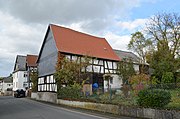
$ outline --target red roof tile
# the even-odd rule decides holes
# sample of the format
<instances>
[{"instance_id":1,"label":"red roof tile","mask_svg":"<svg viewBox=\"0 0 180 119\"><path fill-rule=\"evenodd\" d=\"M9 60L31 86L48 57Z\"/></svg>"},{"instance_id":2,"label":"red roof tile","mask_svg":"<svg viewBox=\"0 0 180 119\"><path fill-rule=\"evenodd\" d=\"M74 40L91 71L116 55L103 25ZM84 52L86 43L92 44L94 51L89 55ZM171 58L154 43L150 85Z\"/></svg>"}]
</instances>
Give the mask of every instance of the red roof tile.
<instances>
[{"instance_id":1,"label":"red roof tile","mask_svg":"<svg viewBox=\"0 0 180 119\"><path fill-rule=\"evenodd\" d=\"M36 62L38 58L38 56L36 55L27 55L27 66L37 66Z\"/></svg>"},{"instance_id":2,"label":"red roof tile","mask_svg":"<svg viewBox=\"0 0 180 119\"><path fill-rule=\"evenodd\" d=\"M108 43L105 38L101 38L93 36L87 34L72 30L72 29L62 27L54 25L50 25L50 26L52 30L53 34L56 44L57 48L60 52L64 52L69 53L81 55L87 55L93 57L105 59L114 60L119 61L120 59L114 52L110 45Z\"/></svg>"}]
</instances>

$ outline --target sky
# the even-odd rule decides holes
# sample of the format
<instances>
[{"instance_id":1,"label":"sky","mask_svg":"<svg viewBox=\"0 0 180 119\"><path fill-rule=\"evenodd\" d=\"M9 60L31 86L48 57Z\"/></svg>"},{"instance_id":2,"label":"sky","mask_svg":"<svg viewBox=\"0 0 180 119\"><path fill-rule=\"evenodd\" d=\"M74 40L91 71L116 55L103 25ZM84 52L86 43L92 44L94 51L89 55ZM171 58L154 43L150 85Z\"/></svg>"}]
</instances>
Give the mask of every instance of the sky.
<instances>
[{"instance_id":1,"label":"sky","mask_svg":"<svg viewBox=\"0 0 180 119\"><path fill-rule=\"evenodd\" d=\"M139 30L142 30L149 18L156 14L164 12L169 13L174 13L174 12L179 14L180 10L180 0L20 0L0 0L0 77L8 76L13 71L16 55L22 55L33 54L38 55L46 32L47 28L49 24L54 24L70 28L78 31L105 38L109 43L113 49L116 49L128 51L127 46L131 38L131 34Z\"/></svg>"}]
</instances>

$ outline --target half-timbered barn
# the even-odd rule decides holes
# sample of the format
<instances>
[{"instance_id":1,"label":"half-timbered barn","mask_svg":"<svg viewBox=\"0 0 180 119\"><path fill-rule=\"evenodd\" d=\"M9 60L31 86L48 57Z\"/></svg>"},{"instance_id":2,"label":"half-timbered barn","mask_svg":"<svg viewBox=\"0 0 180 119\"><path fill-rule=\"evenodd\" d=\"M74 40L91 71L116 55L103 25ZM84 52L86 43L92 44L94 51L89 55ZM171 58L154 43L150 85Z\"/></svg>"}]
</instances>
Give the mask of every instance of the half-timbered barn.
<instances>
[{"instance_id":1,"label":"half-timbered barn","mask_svg":"<svg viewBox=\"0 0 180 119\"><path fill-rule=\"evenodd\" d=\"M113 80L119 80L118 76L116 75L117 63L120 59L115 53L111 47L108 43L105 38L101 38L90 35L83 33L67 28L51 24L48 27L43 43L40 50L39 56L37 61L38 65L38 91L47 92L56 92L57 88L53 75L55 73L56 69L56 65L59 53L63 55L71 60L76 60L80 59L84 56L88 56L91 57L90 65L87 67L86 71L91 74L91 83L98 83L99 87L103 89L105 84L104 85L103 75L106 74L111 74L113 78ZM114 84L115 87L122 85L120 84Z\"/></svg>"}]
</instances>

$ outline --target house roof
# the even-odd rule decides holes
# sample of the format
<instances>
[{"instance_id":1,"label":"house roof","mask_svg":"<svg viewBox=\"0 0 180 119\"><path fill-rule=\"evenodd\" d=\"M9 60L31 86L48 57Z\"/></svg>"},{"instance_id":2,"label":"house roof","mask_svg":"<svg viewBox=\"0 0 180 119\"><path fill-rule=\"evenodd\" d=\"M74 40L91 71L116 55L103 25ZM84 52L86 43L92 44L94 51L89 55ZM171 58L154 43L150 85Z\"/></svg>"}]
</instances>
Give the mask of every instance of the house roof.
<instances>
[{"instance_id":1,"label":"house roof","mask_svg":"<svg viewBox=\"0 0 180 119\"><path fill-rule=\"evenodd\" d=\"M30 55L28 54L26 59L27 61L27 66L37 66L36 62L38 57L37 55Z\"/></svg>"},{"instance_id":2,"label":"house roof","mask_svg":"<svg viewBox=\"0 0 180 119\"><path fill-rule=\"evenodd\" d=\"M14 72L17 71L25 71L26 69L26 56L18 55L17 55L14 68Z\"/></svg>"},{"instance_id":3,"label":"house roof","mask_svg":"<svg viewBox=\"0 0 180 119\"><path fill-rule=\"evenodd\" d=\"M111 47L105 38L101 38L93 36L83 33L67 28L59 26L53 25L51 23L50 27L52 31L58 51L65 53L69 53L74 54L91 56L92 57L106 59L118 61L121 59L116 55Z\"/></svg>"},{"instance_id":4,"label":"house roof","mask_svg":"<svg viewBox=\"0 0 180 119\"><path fill-rule=\"evenodd\" d=\"M3 80L4 83L12 83L13 82L13 78L10 76L6 77L4 77Z\"/></svg>"},{"instance_id":5,"label":"house roof","mask_svg":"<svg viewBox=\"0 0 180 119\"><path fill-rule=\"evenodd\" d=\"M125 51L119 50L114 49L114 52L122 59L131 59L132 61L132 62L136 63L140 63L140 58L136 55L134 53Z\"/></svg>"}]
</instances>

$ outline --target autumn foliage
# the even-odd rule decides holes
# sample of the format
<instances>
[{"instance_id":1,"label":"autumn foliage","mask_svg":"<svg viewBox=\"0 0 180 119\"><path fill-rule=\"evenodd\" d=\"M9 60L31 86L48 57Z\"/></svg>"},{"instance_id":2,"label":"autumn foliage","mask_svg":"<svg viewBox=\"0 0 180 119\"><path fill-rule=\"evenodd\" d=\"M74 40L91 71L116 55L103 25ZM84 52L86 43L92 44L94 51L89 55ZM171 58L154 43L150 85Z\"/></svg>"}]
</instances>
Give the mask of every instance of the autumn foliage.
<instances>
[{"instance_id":1,"label":"autumn foliage","mask_svg":"<svg viewBox=\"0 0 180 119\"><path fill-rule=\"evenodd\" d=\"M140 90L142 90L146 88L146 87L150 82L150 77L148 75L144 74L138 74L136 75L135 75L129 78L129 81L132 86L133 89L136 95Z\"/></svg>"}]
</instances>

